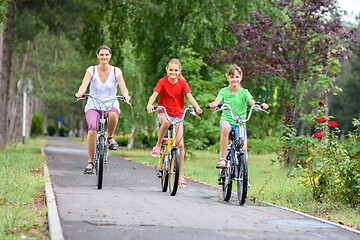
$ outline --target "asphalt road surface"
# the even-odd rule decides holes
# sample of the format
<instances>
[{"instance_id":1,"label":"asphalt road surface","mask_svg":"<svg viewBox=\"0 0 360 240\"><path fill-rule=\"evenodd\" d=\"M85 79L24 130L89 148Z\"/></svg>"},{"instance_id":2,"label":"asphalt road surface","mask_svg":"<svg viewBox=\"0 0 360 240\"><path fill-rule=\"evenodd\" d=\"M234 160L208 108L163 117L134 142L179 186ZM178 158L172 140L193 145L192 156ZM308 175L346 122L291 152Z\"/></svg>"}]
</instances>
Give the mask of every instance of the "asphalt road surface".
<instances>
[{"instance_id":1,"label":"asphalt road surface","mask_svg":"<svg viewBox=\"0 0 360 240\"><path fill-rule=\"evenodd\" d=\"M96 175L84 175L83 171L87 161L86 147L67 138L48 138L45 152L48 157L48 166L56 200L63 233L66 240L75 239L168 239L285 239L360 239L360 235L352 231L276 207L248 205L239 206L236 201L225 202L219 199L220 190L196 182L188 181L187 188L180 188L175 197L161 191L159 179L155 177L155 169L115 156L110 156L104 176L103 189L98 190L96 184Z\"/></svg>"}]
</instances>

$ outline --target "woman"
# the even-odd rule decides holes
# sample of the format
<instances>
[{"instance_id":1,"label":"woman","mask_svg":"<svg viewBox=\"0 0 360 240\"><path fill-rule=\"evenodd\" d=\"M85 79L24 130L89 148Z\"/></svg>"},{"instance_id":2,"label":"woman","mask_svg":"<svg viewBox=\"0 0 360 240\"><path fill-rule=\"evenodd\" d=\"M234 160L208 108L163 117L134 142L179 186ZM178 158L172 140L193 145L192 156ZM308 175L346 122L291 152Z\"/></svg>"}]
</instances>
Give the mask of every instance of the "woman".
<instances>
[{"instance_id":1,"label":"woman","mask_svg":"<svg viewBox=\"0 0 360 240\"><path fill-rule=\"evenodd\" d=\"M90 94L95 97L103 101L115 98L117 91L117 85L119 85L121 93L125 98L125 99L128 104L131 98L128 94L125 82L123 78L122 71L118 68L110 65L109 62L111 58L111 49L105 45L101 45L96 52L99 60L99 64L95 66L90 66L86 72L81 85L75 95L78 99L85 93L89 84L90 84ZM85 107L86 118L88 126L87 146L88 152L88 162L83 174L93 174L93 169L94 165L93 160L96 145L97 131L98 131L100 114L95 108L93 101L89 98ZM105 118L107 118L109 150L116 150L120 147L113 138L120 111L119 106L117 99L112 109L105 113ZM112 103L106 102L109 106L110 107Z\"/></svg>"}]
</instances>

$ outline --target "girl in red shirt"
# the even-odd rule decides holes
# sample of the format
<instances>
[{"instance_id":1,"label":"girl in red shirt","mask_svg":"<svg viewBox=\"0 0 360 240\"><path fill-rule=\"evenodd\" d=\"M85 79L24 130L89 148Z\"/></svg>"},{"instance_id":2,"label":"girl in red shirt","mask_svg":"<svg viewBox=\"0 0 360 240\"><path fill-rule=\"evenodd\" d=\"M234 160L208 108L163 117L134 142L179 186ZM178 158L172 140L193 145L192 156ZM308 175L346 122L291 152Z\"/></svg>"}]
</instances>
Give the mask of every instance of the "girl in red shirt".
<instances>
[{"instance_id":1,"label":"girl in red shirt","mask_svg":"<svg viewBox=\"0 0 360 240\"><path fill-rule=\"evenodd\" d=\"M181 74L181 65L178 59L171 59L166 67L167 77L161 78L158 82L148 102L147 109L148 113L151 113L154 109L153 103L154 103L158 95L160 94L158 104L159 106L163 106L172 120L180 120L183 113L185 100L183 95L186 95L190 103L196 110L196 114L201 114L203 111L198 105L192 94L192 93L186 81ZM159 111L158 119L159 119L161 125L159 129L157 142L152 151L152 156L156 158L160 158L160 150L162 142L170 123L166 118L163 111ZM186 183L182 171L183 170L184 154L183 128L182 124L178 123L176 125L176 130L179 136L177 145L180 155L180 161L179 172L180 170L179 183L179 187L186 187Z\"/></svg>"}]
</instances>

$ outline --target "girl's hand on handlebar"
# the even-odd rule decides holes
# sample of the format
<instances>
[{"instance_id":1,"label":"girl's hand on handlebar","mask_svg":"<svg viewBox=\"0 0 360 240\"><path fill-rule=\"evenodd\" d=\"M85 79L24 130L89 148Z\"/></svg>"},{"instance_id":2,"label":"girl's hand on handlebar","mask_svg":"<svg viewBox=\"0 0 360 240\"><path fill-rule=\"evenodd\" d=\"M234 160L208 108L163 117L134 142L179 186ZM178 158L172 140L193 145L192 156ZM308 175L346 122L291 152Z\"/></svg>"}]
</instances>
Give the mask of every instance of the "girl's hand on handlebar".
<instances>
[{"instance_id":1,"label":"girl's hand on handlebar","mask_svg":"<svg viewBox=\"0 0 360 240\"><path fill-rule=\"evenodd\" d=\"M152 113L154 110L154 106L152 105L148 105L146 111L147 109L148 114Z\"/></svg>"},{"instance_id":2,"label":"girl's hand on handlebar","mask_svg":"<svg viewBox=\"0 0 360 240\"><path fill-rule=\"evenodd\" d=\"M204 111L199 107L197 108L196 109L196 114L200 114Z\"/></svg>"}]
</instances>

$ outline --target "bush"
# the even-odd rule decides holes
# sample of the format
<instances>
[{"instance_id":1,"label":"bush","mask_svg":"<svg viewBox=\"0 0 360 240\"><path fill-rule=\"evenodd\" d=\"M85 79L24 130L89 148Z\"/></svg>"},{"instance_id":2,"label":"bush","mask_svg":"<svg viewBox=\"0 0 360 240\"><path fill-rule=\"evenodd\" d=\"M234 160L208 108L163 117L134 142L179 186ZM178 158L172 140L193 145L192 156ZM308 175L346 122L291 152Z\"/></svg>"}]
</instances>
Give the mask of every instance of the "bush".
<instances>
[{"instance_id":1,"label":"bush","mask_svg":"<svg viewBox=\"0 0 360 240\"><path fill-rule=\"evenodd\" d=\"M39 136L44 134L43 129L43 119L42 115L38 113L39 114L34 114L32 119L30 135L33 137L34 136Z\"/></svg>"},{"instance_id":2,"label":"bush","mask_svg":"<svg viewBox=\"0 0 360 240\"><path fill-rule=\"evenodd\" d=\"M340 130L337 123L329 120L332 116L325 117L326 108L321 100L319 106L314 109L311 114L303 116L309 123L315 126L315 133L308 137L304 136L288 137L283 141L288 150L287 154L292 156L293 161L290 165L296 166L303 180L302 183L310 187L315 198L320 201L327 199L348 203L356 207L360 202L360 167L358 163L360 156L360 119L354 119L353 124L356 129L348 134L346 140L343 142L339 140ZM318 100L311 102L312 107L317 105Z\"/></svg>"},{"instance_id":3,"label":"bush","mask_svg":"<svg viewBox=\"0 0 360 240\"><path fill-rule=\"evenodd\" d=\"M122 135L120 136L114 138L114 139L119 145L120 146L127 146L129 137Z\"/></svg>"},{"instance_id":4,"label":"bush","mask_svg":"<svg viewBox=\"0 0 360 240\"><path fill-rule=\"evenodd\" d=\"M59 130L59 136L64 137L68 136L68 134L70 130L70 129L63 127L62 126Z\"/></svg>"},{"instance_id":5,"label":"bush","mask_svg":"<svg viewBox=\"0 0 360 240\"><path fill-rule=\"evenodd\" d=\"M48 125L47 130L48 135L50 136L54 136L56 132L56 127L53 125Z\"/></svg>"},{"instance_id":6,"label":"bush","mask_svg":"<svg viewBox=\"0 0 360 240\"><path fill-rule=\"evenodd\" d=\"M148 148L146 149L152 148L156 143L157 139L158 138L147 134L141 133L137 133L135 137L134 149L135 148Z\"/></svg>"}]
</instances>

